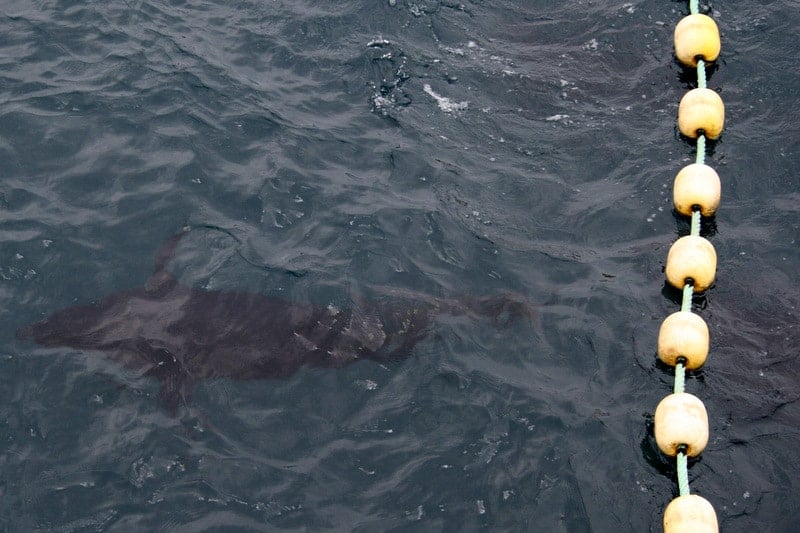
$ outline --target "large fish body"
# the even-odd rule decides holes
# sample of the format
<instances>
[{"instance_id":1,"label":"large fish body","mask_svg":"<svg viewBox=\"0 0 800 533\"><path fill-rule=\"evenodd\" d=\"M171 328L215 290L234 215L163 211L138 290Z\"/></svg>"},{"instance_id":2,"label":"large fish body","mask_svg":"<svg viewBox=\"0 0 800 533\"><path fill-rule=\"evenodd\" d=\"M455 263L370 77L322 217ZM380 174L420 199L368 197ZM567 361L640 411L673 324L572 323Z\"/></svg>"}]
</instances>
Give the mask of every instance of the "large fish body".
<instances>
[{"instance_id":1,"label":"large fish body","mask_svg":"<svg viewBox=\"0 0 800 533\"><path fill-rule=\"evenodd\" d=\"M168 271L167 264L184 232L168 240L156 254L154 274L145 286L114 293L98 301L57 311L45 320L20 329L18 335L49 347L63 347L100 352L120 365L159 379L160 398L173 414L181 402L187 400L197 380L213 378L257 379L289 376L303 366L340 367L361 359L387 360L408 356L417 342L428 334L437 314L472 314L490 317L495 321L523 316L533 319L535 312L523 297L511 294L480 298L437 298L401 289L379 289L379 297L369 300L360 299L349 309L292 303L278 297L242 292L207 291L181 285Z\"/></svg>"}]
</instances>

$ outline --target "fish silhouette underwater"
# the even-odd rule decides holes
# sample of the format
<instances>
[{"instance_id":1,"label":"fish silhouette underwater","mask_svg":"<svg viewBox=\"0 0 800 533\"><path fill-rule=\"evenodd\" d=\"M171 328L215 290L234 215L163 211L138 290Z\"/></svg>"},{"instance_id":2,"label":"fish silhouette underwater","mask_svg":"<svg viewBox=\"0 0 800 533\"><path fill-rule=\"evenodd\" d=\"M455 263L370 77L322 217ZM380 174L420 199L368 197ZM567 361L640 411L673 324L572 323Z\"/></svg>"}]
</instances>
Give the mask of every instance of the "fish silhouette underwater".
<instances>
[{"instance_id":1,"label":"fish silhouette underwater","mask_svg":"<svg viewBox=\"0 0 800 533\"><path fill-rule=\"evenodd\" d=\"M168 264L186 231L167 240L156 252L154 273L145 286L117 292L89 304L69 307L56 312L43 321L20 328L16 335L47 347L62 347L99 352L124 367L158 379L160 383L160 399L174 417L181 402L187 402L196 383L203 379L226 378L245 380L288 377L304 365L337 368L361 360L386 361L408 357L417 342L429 335L436 317L445 314L490 318L497 325L517 319L536 320L536 310L522 294L506 293L485 297L463 297L439 298L409 290L380 287L373 289L377 296L371 299L357 297L350 309L294 303L277 297L252 293L203 290L182 285L168 270Z\"/></svg>"}]
</instances>

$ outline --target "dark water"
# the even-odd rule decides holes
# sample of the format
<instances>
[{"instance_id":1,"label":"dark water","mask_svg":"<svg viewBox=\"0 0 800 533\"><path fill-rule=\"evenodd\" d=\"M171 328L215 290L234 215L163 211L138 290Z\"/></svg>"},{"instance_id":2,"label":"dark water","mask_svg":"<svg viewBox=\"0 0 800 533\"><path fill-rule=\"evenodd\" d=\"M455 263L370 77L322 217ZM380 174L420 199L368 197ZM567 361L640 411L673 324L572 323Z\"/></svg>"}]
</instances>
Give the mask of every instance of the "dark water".
<instances>
[{"instance_id":1,"label":"dark water","mask_svg":"<svg viewBox=\"0 0 800 533\"><path fill-rule=\"evenodd\" d=\"M671 60L671 30L688 8L683 2L411 1L119 1L89 2L4 0L0 9L0 525L7 531L255 530L396 530L659 531L663 509L676 492L672 462L661 459L650 436L651 413L673 384L670 373L654 363L659 322L678 307L676 294L663 290L662 266L670 243L689 227L670 212L673 174L694 158L693 147L675 135L676 104L693 79ZM727 103L727 130L708 158L723 180L723 204L714 224L704 227L720 255L716 287L698 305L712 332L709 365L686 385L707 404L711 429L710 447L690 468L691 488L714 503L723 531L793 531L800 518L800 370L798 366L800 98L800 18L793 3L733 1L713 6L723 37L723 57L708 81ZM157 383L91 353L39 347L15 338L15 330L62 308L145 283L158 245L186 224L194 228L171 265L182 282L200 288L280 295L291 302L346 304L355 288L374 284L419 290L436 297L518 291L540 305L539 324L501 327L467 317L443 317L409 358L386 365L366 361L340 369L306 369L286 380L204 381L176 419L159 405Z\"/></svg>"}]
</instances>

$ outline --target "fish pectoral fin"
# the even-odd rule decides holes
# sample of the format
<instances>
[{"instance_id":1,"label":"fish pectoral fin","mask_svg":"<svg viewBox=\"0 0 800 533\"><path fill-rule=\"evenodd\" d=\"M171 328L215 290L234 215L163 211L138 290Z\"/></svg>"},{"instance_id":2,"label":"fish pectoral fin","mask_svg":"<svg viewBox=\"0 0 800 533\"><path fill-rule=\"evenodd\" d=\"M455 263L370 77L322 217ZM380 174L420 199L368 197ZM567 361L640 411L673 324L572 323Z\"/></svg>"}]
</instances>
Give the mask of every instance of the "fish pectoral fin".
<instances>
[{"instance_id":1,"label":"fish pectoral fin","mask_svg":"<svg viewBox=\"0 0 800 533\"><path fill-rule=\"evenodd\" d=\"M152 366L142 375L158 379L160 385L159 398L172 417L177 416L178 407L182 403L187 404L194 386L194 379L184 369L178 360L166 349L149 346L140 346L140 350L148 351L147 356L152 362Z\"/></svg>"},{"instance_id":2,"label":"fish pectoral fin","mask_svg":"<svg viewBox=\"0 0 800 533\"><path fill-rule=\"evenodd\" d=\"M189 376L177 365L173 365L166 363L157 363L147 371L144 375L148 377L154 377L158 379L160 387L159 390L159 399L164 407L173 417L177 416L177 412L181 403L187 404L190 398L194 385L194 380Z\"/></svg>"},{"instance_id":3,"label":"fish pectoral fin","mask_svg":"<svg viewBox=\"0 0 800 533\"><path fill-rule=\"evenodd\" d=\"M176 417L178 409L181 403L188 404L194 385L192 381L179 374L170 374L163 379L159 380L160 384L159 397L160 400L171 416Z\"/></svg>"}]
</instances>

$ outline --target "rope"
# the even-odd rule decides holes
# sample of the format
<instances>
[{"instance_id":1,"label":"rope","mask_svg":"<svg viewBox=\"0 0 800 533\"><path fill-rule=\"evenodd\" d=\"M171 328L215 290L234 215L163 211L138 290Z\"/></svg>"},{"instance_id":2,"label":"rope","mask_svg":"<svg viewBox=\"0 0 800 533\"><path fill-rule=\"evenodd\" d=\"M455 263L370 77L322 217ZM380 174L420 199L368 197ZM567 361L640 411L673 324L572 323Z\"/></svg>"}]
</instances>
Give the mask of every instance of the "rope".
<instances>
[{"instance_id":1,"label":"rope","mask_svg":"<svg viewBox=\"0 0 800 533\"><path fill-rule=\"evenodd\" d=\"M705 164L705 152L706 152L705 148L706 140L705 135L699 135L697 140L696 159L696 164Z\"/></svg>"},{"instance_id":2,"label":"rope","mask_svg":"<svg viewBox=\"0 0 800 533\"><path fill-rule=\"evenodd\" d=\"M707 88L706 72L704 60L700 59L699 58L697 66L698 88Z\"/></svg>"},{"instance_id":3,"label":"rope","mask_svg":"<svg viewBox=\"0 0 800 533\"><path fill-rule=\"evenodd\" d=\"M681 311L687 312L691 311L692 298L693 294L693 284L688 283L684 286L683 293Z\"/></svg>"},{"instance_id":4,"label":"rope","mask_svg":"<svg viewBox=\"0 0 800 533\"><path fill-rule=\"evenodd\" d=\"M696 163L701 164L705 164L705 148L706 138L704 134L699 134L697 141L697 148ZM698 88L707 88L705 61L699 58L697 65ZM692 12L696 14L696 11Z\"/></svg>"},{"instance_id":5,"label":"rope","mask_svg":"<svg viewBox=\"0 0 800 533\"><path fill-rule=\"evenodd\" d=\"M675 374L674 387L673 392L677 394L684 392L685 382L685 368L683 362L678 362L675 367Z\"/></svg>"},{"instance_id":6,"label":"rope","mask_svg":"<svg viewBox=\"0 0 800 533\"><path fill-rule=\"evenodd\" d=\"M692 215L691 226L690 234L694 236L700 236L700 228L701 216L699 210L694 210Z\"/></svg>"},{"instance_id":7,"label":"rope","mask_svg":"<svg viewBox=\"0 0 800 533\"><path fill-rule=\"evenodd\" d=\"M682 451L677 454L677 472L679 491L679 496L685 496L690 494L688 476L688 469L687 465L688 461L687 455Z\"/></svg>"}]
</instances>

